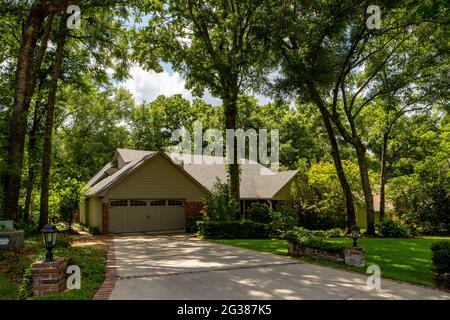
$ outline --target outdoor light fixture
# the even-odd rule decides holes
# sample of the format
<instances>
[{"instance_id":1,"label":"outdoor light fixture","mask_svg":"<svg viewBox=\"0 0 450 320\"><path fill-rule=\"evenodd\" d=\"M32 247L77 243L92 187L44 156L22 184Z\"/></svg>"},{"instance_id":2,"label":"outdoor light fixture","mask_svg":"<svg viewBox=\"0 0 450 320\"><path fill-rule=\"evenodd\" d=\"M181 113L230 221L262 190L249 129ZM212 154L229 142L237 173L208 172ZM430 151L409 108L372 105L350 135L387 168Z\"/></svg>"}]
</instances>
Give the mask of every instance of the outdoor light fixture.
<instances>
[{"instance_id":1,"label":"outdoor light fixture","mask_svg":"<svg viewBox=\"0 0 450 320\"><path fill-rule=\"evenodd\" d=\"M46 225L41 231L43 235L44 243L47 250L45 262L52 262L54 261L52 251L56 243L57 232L58 232L57 228L53 225Z\"/></svg>"},{"instance_id":2,"label":"outdoor light fixture","mask_svg":"<svg viewBox=\"0 0 450 320\"><path fill-rule=\"evenodd\" d=\"M357 240L359 237L360 228L357 226L355 225L351 227L351 231L353 242L353 247L357 247Z\"/></svg>"}]
</instances>

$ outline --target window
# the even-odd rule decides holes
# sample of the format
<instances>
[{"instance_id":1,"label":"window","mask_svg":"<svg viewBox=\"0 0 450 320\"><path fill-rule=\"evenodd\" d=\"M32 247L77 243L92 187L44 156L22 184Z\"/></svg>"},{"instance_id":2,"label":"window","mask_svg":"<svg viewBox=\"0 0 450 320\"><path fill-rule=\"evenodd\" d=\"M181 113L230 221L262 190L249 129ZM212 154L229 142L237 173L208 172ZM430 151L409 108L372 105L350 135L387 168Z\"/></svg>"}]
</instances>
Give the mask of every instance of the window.
<instances>
[{"instance_id":1,"label":"window","mask_svg":"<svg viewBox=\"0 0 450 320\"><path fill-rule=\"evenodd\" d=\"M183 206L183 202L180 200L168 200L168 205L171 206Z\"/></svg>"},{"instance_id":2,"label":"window","mask_svg":"<svg viewBox=\"0 0 450 320\"><path fill-rule=\"evenodd\" d=\"M166 204L166 200L152 200L154 201L150 201L150 206L165 206Z\"/></svg>"},{"instance_id":3,"label":"window","mask_svg":"<svg viewBox=\"0 0 450 320\"><path fill-rule=\"evenodd\" d=\"M113 200L115 201L110 201L110 207L123 207L128 206L128 200Z\"/></svg>"},{"instance_id":4,"label":"window","mask_svg":"<svg viewBox=\"0 0 450 320\"><path fill-rule=\"evenodd\" d=\"M142 200L130 200L130 206L135 207L143 207L147 206L147 202Z\"/></svg>"}]
</instances>

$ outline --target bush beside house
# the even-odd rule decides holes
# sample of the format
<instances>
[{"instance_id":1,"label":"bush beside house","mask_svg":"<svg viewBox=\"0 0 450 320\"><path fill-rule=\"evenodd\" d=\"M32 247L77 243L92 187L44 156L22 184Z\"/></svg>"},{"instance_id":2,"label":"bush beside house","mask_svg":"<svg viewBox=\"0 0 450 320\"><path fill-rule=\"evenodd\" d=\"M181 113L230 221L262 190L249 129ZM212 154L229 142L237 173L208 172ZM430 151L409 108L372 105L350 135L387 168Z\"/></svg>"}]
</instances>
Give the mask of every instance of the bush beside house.
<instances>
[{"instance_id":1,"label":"bush beside house","mask_svg":"<svg viewBox=\"0 0 450 320\"><path fill-rule=\"evenodd\" d=\"M435 273L435 282L437 286L443 288L450 289L450 241L449 240L445 241L441 241L433 243L431 247L432 254L433 270Z\"/></svg>"}]
</instances>

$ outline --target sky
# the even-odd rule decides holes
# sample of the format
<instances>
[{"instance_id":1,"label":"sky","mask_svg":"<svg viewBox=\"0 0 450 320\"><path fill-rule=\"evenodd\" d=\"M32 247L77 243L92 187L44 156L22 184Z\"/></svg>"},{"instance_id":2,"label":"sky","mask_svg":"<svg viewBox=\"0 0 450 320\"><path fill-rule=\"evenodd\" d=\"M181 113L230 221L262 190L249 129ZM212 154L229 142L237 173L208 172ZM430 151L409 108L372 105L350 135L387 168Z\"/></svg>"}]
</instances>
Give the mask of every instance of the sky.
<instances>
[{"instance_id":1,"label":"sky","mask_svg":"<svg viewBox=\"0 0 450 320\"><path fill-rule=\"evenodd\" d=\"M173 70L170 64L163 64L164 73L157 73L153 71L147 71L136 65L132 67L130 71L131 77L120 84L132 93L138 103L145 101L150 102L160 95L164 95L168 96L176 94L180 94L188 100L192 101L194 98L189 90L185 89L185 81L181 75ZM209 92L205 92L203 98L205 102L214 105L220 105L222 100L212 97ZM254 95L258 99L258 103L262 105L273 101L269 98L262 95Z\"/></svg>"}]
</instances>

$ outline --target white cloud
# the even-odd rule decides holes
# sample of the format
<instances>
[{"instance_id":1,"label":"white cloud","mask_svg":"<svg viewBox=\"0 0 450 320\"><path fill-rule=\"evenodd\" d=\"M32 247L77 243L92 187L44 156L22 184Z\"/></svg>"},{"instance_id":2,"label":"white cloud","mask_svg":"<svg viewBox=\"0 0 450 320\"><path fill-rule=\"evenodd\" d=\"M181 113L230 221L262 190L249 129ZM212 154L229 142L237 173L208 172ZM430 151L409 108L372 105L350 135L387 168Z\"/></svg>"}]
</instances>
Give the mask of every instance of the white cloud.
<instances>
[{"instance_id":1,"label":"white cloud","mask_svg":"<svg viewBox=\"0 0 450 320\"><path fill-rule=\"evenodd\" d=\"M165 70L161 73L157 73L153 71L147 71L138 66L135 66L130 69L131 78L125 81L122 86L129 90L134 95L137 102L147 101L149 102L154 100L157 96L162 95L170 96L176 94L180 94L185 98L191 101L194 99L190 91L185 88L185 81L180 74L169 70ZM207 92L203 98L208 103L215 105L221 104L221 100L214 98Z\"/></svg>"},{"instance_id":2,"label":"white cloud","mask_svg":"<svg viewBox=\"0 0 450 320\"><path fill-rule=\"evenodd\" d=\"M170 96L176 94L180 94L188 100L192 101L194 98L189 90L185 89L185 81L179 73L173 71L169 65L163 65L164 69L163 73L157 73L153 71L147 71L138 66L133 66L130 71L131 77L122 83L121 85L130 91L134 95L137 102L147 101L148 102L153 101L157 96L162 95ZM209 92L206 92L202 99L206 102L213 105L220 105L222 100L212 97ZM262 95L255 95L256 98L261 105L266 104L272 101L270 98Z\"/></svg>"}]
</instances>

